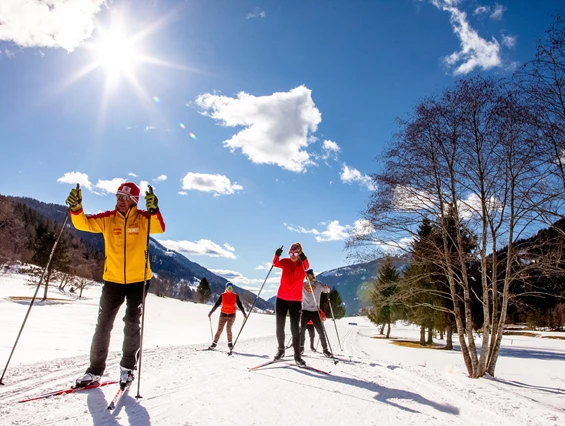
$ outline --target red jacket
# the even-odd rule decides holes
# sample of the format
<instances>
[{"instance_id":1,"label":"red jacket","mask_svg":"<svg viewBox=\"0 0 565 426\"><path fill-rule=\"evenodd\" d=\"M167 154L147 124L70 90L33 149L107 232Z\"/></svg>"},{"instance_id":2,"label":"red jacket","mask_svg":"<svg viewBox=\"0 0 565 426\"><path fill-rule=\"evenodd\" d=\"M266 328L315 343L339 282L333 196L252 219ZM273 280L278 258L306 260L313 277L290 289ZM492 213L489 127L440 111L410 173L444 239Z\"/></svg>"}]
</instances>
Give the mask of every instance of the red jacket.
<instances>
[{"instance_id":1,"label":"red jacket","mask_svg":"<svg viewBox=\"0 0 565 426\"><path fill-rule=\"evenodd\" d=\"M275 255L273 262L274 266L282 269L282 275L277 295L277 298L288 301L302 301L302 292L303 282L306 275L306 270L309 269L309 264L308 259L301 261L300 259L294 262L289 258L280 259L280 257Z\"/></svg>"}]
</instances>

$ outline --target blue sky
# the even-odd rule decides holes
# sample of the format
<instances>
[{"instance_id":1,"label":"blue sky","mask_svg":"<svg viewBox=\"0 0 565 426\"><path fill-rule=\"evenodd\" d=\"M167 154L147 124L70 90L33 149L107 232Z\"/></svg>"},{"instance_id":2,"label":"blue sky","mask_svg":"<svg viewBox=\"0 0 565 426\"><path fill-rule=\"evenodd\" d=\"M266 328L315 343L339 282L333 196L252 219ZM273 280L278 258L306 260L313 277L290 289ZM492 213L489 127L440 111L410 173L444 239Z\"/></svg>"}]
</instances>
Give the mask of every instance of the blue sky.
<instances>
[{"instance_id":1,"label":"blue sky","mask_svg":"<svg viewBox=\"0 0 565 426\"><path fill-rule=\"evenodd\" d=\"M410 112L419 99L439 92L470 73L506 76L534 56L536 45L563 1L386 0L302 1L192 0L115 1L85 0L78 6L62 0L50 0L51 7L35 1L3 0L0 9L0 132L4 159L0 174L0 192L62 204L72 185L81 182L86 213L112 209L116 187L124 180L154 186L168 230L158 240L209 269L251 290L261 287L276 248L300 241L316 273L348 264L344 241L355 229L362 229L360 214L369 200L371 185L368 175L378 170L378 158L396 130L395 119ZM262 294L266 299L276 293L278 274L273 274Z\"/></svg>"}]
</instances>

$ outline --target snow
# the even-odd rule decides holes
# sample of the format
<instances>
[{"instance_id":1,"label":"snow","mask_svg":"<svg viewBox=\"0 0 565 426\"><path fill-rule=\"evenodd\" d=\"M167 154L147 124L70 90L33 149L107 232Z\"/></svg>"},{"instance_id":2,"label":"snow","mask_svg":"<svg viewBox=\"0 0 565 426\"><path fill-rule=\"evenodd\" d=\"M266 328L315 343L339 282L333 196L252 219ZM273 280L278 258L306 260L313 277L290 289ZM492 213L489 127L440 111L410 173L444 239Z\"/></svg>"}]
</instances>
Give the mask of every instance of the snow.
<instances>
[{"instance_id":1,"label":"snow","mask_svg":"<svg viewBox=\"0 0 565 426\"><path fill-rule=\"evenodd\" d=\"M332 361L307 350L305 360L312 366L332 372L325 375L282 363L251 372L247 369L271 359L276 349L274 316L252 313L237 344L234 357L227 357L225 331L216 351L199 351L211 342L209 306L148 295L145 326L141 381L136 380L115 411L105 410L117 387L112 386L20 404L20 399L67 386L87 368L90 343L96 320L100 285L85 289L83 297L50 289L49 297L62 301L35 302L0 388L0 417L2 425L272 425L459 425L565 425L564 379L565 340L519 336L505 336L495 378L468 379L460 352L404 347L377 336L377 328L362 316L337 320L341 349L332 321L325 323L333 351L345 360L334 365ZM29 305L17 298L34 295L35 287L26 285L27 276L5 273L0 278L0 361L3 370ZM122 336L121 312L116 320L105 379L117 379ZM398 324L390 333L393 338L418 340L418 329ZM243 322L239 314L233 330L236 336ZM211 323L215 333L218 317L215 312ZM136 398L139 383L142 399Z\"/></svg>"}]
</instances>

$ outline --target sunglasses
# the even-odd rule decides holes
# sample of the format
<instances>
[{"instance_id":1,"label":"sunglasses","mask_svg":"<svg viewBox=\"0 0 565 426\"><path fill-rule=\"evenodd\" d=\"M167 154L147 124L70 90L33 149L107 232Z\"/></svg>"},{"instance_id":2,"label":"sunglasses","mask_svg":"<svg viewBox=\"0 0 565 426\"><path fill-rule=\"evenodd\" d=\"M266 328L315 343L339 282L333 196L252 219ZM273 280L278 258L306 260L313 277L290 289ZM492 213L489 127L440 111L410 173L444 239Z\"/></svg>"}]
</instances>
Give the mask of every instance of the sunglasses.
<instances>
[{"instance_id":1,"label":"sunglasses","mask_svg":"<svg viewBox=\"0 0 565 426\"><path fill-rule=\"evenodd\" d=\"M294 256L299 256L299 253L294 252L291 252L290 254L289 252L289 256L293 257Z\"/></svg>"},{"instance_id":2,"label":"sunglasses","mask_svg":"<svg viewBox=\"0 0 565 426\"><path fill-rule=\"evenodd\" d=\"M116 195L116 199L118 200L122 200L126 201L131 200L131 197L129 195L117 194Z\"/></svg>"}]
</instances>

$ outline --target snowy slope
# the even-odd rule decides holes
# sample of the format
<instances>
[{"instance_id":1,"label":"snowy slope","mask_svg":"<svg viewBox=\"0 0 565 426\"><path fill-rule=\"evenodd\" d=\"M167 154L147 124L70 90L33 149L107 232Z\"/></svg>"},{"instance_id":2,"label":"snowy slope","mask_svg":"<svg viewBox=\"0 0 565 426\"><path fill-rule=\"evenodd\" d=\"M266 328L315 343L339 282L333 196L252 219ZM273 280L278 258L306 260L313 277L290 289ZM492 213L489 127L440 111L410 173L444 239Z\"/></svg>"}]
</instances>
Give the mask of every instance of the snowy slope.
<instances>
[{"instance_id":1,"label":"snowy slope","mask_svg":"<svg viewBox=\"0 0 565 426\"><path fill-rule=\"evenodd\" d=\"M332 323L326 323L333 350L347 360L336 364L307 350L305 359L313 366L332 371L329 376L281 363L250 373L248 368L270 359L276 348L274 316L252 314L237 345L235 357L225 355L225 334L216 352L197 351L210 342L210 324L206 315L210 307L149 295L141 382L136 381L115 412L107 412L106 406L116 390L114 386L22 404L16 403L18 399L67 385L87 367L89 346L94 326L100 287L85 290L85 300L34 305L0 391L0 417L2 425L254 425L421 425L565 425L564 378L565 341L514 336L504 339L497 379L467 379L460 352L399 347L384 339L375 339L376 328L360 317L338 320L341 349ZM0 277L0 360L3 368L28 306L12 301L11 297L33 293L33 288L22 285L26 278L15 275ZM106 378L113 379L117 377L122 324L119 315L115 326ZM400 326L393 329L392 336L417 339L417 330ZM69 298L53 290L50 297ZM241 324L241 315L233 330L237 332ZM142 399L136 400L138 382ZM214 314L212 323L215 329L218 316Z\"/></svg>"}]
</instances>

